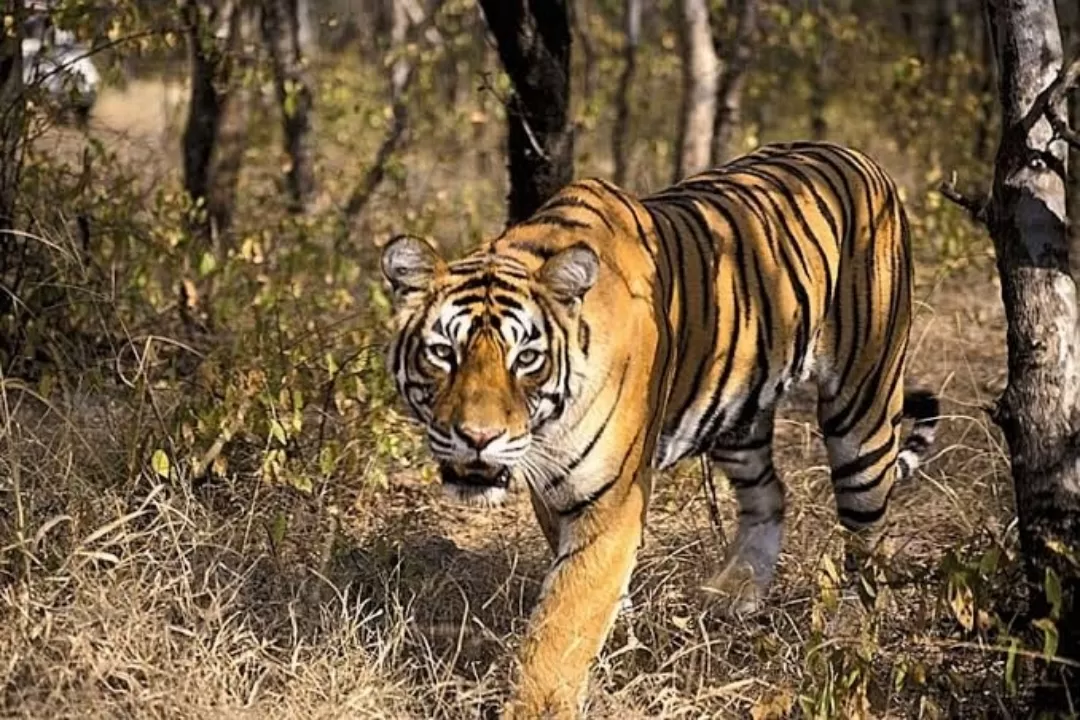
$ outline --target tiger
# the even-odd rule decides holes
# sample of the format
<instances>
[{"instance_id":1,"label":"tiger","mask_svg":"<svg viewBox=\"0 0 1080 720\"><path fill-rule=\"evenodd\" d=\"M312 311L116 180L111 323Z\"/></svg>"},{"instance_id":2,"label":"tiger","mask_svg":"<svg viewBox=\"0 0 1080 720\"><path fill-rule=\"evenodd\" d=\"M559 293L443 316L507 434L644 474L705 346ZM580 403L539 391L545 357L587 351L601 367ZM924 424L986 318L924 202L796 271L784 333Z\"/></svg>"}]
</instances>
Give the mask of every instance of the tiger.
<instances>
[{"instance_id":1,"label":"tiger","mask_svg":"<svg viewBox=\"0 0 1080 720\"><path fill-rule=\"evenodd\" d=\"M838 518L853 557L879 539L893 487L916 471L932 447L940 402L932 391L905 387L904 375L913 311L913 273L909 223L897 185L881 166L860 150L830 142L770 144L641 198L598 177L574 181L555 193L532 215L457 260L447 261L422 238L400 234L382 246L381 267L393 297L393 330L386 360L400 396L425 431L444 488L460 501L491 507L505 500L512 477L520 477L554 558L518 649L505 717L578 717L584 710L590 671L623 605L643 535L654 470L666 470L682 459L705 456L726 475L738 503L738 528L719 572L704 586L731 599L735 612L752 612L764 603L781 547L786 495L772 458L777 403L794 384L812 381L817 387L817 419L824 438ZM914 420L905 438L900 431L903 418Z\"/></svg>"}]
</instances>

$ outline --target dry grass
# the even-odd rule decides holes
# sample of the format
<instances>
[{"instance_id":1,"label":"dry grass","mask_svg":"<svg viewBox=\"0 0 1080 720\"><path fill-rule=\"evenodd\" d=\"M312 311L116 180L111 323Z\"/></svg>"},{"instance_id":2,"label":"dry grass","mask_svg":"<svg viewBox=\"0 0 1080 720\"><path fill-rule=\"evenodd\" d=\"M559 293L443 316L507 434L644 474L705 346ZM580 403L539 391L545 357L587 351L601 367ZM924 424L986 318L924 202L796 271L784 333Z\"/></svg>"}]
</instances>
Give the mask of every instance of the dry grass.
<instances>
[{"instance_id":1,"label":"dry grass","mask_svg":"<svg viewBox=\"0 0 1080 720\"><path fill-rule=\"evenodd\" d=\"M17 383L6 382L0 397L0 715L7 717L258 718L473 718L485 716L503 697L507 656L537 591L550 556L521 493L502 509L483 511L452 506L416 472L393 478L388 491L342 486L312 499L241 474L229 483L192 488L183 478L165 483L142 466L138 400L122 394L86 393L62 407L45 405ZM712 527L695 466L689 465L658 479L643 553L632 585L635 614L619 624L595 671L591 718L762 717L799 709L797 700L827 693L808 656L873 643L867 693L876 717L1002 716L1010 703L1002 688L1003 657L962 633L937 598L940 562L949 548L1015 543L1006 456L983 411L1004 382L1004 331L997 290L988 271L949 274L924 263L910 379L942 393L945 414L936 453L915 482L898 490L892 510L896 581L869 615L850 597L835 611L823 610L820 580L825 558L838 559L838 540L825 458L806 395L793 396L779 429L778 464L789 488L790 511L779 576L768 610L748 621L723 621L704 604L695 589L716 567L735 519L733 501L721 482L721 528ZM148 116L133 114L131 98L104 98L95 122L159 152L164 111L150 109L154 88L131 87ZM922 664L926 680L894 689L895 667ZM826 644L814 649L811 629L822 615L827 620ZM279 517L288 518L288 534L275 540L272 528Z\"/></svg>"}]
</instances>

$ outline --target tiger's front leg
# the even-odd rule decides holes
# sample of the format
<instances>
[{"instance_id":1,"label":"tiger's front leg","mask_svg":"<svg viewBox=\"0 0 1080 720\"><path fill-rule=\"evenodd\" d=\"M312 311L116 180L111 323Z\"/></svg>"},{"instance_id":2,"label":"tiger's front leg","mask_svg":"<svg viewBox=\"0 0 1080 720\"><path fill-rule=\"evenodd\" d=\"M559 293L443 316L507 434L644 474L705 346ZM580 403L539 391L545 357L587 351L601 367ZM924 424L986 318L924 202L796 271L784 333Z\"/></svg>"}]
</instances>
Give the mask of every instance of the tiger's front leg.
<instances>
[{"instance_id":1,"label":"tiger's front leg","mask_svg":"<svg viewBox=\"0 0 1080 720\"><path fill-rule=\"evenodd\" d=\"M558 555L544 582L543 588L518 655L518 664L512 697L503 717L523 720L548 717L563 719L579 717L585 699L590 668L608 636L629 582L641 541L648 491L647 468L639 468L637 472L619 478L599 502L580 514L560 517Z\"/></svg>"}]
</instances>

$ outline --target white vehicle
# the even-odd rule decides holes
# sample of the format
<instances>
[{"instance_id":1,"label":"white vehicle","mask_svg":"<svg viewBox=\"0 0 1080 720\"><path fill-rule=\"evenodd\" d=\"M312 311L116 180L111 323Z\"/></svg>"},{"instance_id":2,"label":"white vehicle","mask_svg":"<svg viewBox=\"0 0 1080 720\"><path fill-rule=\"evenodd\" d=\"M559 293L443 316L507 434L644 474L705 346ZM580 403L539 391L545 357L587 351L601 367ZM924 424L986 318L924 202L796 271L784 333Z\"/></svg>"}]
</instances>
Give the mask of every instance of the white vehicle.
<instances>
[{"instance_id":1,"label":"white vehicle","mask_svg":"<svg viewBox=\"0 0 1080 720\"><path fill-rule=\"evenodd\" d=\"M63 111L70 111L81 125L85 123L96 100L101 81L100 74L90 57L90 48L76 42L72 33L53 27L46 16L36 14L27 19L22 44L23 80L27 87L40 88L47 99Z\"/></svg>"}]
</instances>

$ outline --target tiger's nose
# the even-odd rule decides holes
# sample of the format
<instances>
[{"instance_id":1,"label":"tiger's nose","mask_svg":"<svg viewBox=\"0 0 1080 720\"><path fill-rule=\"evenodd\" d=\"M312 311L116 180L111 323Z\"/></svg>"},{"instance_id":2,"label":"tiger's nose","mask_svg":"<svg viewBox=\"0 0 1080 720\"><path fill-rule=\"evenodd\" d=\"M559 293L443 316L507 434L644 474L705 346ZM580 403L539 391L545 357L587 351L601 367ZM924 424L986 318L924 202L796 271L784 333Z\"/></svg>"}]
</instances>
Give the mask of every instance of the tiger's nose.
<instances>
[{"instance_id":1,"label":"tiger's nose","mask_svg":"<svg viewBox=\"0 0 1080 720\"><path fill-rule=\"evenodd\" d=\"M470 447L478 451L482 450L498 437L504 434L505 430L487 427L480 427L464 424L458 424L456 430L459 436L463 438Z\"/></svg>"}]
</instances>

